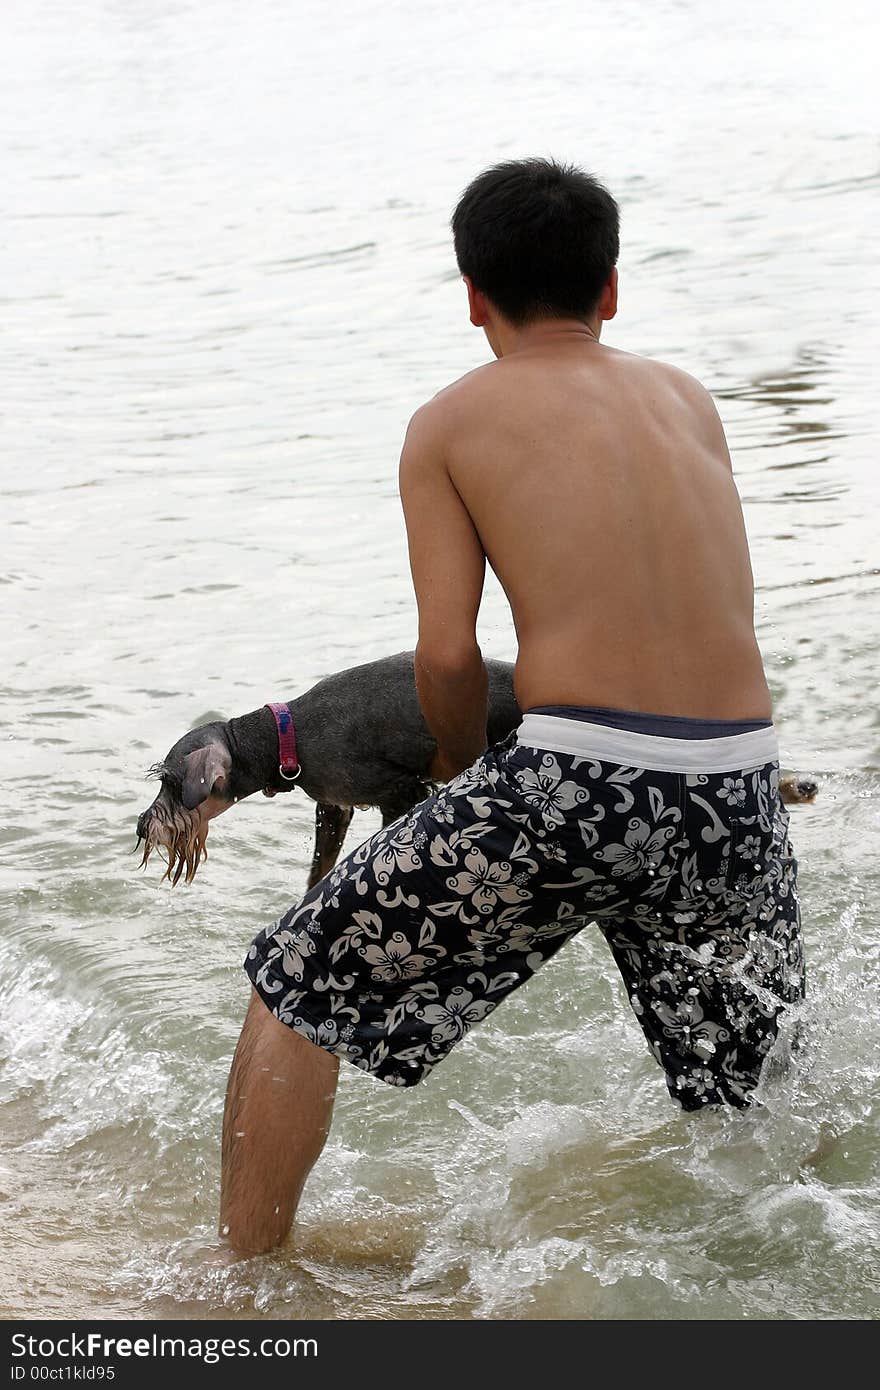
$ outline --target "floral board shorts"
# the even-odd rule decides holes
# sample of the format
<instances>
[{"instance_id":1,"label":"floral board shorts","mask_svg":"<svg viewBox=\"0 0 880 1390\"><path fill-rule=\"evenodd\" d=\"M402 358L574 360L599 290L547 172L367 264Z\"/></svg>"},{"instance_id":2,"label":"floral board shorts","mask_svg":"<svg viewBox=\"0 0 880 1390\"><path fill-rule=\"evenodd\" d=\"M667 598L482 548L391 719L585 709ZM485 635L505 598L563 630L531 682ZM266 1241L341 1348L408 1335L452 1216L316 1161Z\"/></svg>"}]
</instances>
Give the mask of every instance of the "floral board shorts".
<instances>
[{"instance_id":1,"label":"floral board shorts","mask_svg":"<svg viewBox=\"0 0 880 1390\"><path fill-rule=\"evenodd\" d=\"M419 1083L449 1050L583 928L595 923L607 941L652 1053L665 1072L669 1092L688 1111L713 1103L747 1106L784 1014L803 997L804 968L794 859L788 834L788 814L779 797L776 735L771 723L702 721L578 707L548 707L528 713L514 735L485 752L472 767L357 848L253 943L245 964L247 974L271 1013L302 1036L392 1085Z\"/></svg>"}]
</instances>

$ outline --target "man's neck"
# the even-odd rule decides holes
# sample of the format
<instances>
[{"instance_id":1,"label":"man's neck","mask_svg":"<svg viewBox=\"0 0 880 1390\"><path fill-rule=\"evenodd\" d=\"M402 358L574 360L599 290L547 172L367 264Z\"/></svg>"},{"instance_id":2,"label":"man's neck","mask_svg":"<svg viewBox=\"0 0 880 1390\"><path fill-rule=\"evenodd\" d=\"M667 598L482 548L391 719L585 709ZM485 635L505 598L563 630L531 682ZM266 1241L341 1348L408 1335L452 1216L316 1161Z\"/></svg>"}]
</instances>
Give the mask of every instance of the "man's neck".
<instances>
[{"instance_id":1,"label":"man's neck","mask_svg":"<svg viewBox=\"0 0 880 1390\"><path fill-rule=\"evenodd\" d=\"M550 349L571 345L599 343L601 320L553 319L533 320L521 326L515 326L499 317L486 327L486 335L497 357L504 357L520 352Z\"/></svg>"}]
</instances>

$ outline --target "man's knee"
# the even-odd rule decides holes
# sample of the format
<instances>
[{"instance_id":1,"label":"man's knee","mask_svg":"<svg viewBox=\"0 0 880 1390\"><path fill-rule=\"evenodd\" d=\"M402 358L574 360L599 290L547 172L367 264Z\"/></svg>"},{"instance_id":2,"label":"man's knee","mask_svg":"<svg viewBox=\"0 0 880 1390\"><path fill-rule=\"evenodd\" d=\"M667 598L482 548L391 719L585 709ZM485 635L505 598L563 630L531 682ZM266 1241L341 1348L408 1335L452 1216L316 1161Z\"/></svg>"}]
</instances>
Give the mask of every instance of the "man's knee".
<instances>
[{"instance_id":1,"label":"man's knee","mask_svg":"<svg viewBox=\"0 0 880 1390\"><path fill-rule=\"evenodd\" d=\"M338 1058L277 1018L256 990L252 988L251 996L232 1069L238 1071L259 1066L264 1071L268 1069L277 1083L287 1081L286 1064L290 1061L301 1086L309 1076L336 1079L339 1063Z\"/></svg>"}]
</instances>

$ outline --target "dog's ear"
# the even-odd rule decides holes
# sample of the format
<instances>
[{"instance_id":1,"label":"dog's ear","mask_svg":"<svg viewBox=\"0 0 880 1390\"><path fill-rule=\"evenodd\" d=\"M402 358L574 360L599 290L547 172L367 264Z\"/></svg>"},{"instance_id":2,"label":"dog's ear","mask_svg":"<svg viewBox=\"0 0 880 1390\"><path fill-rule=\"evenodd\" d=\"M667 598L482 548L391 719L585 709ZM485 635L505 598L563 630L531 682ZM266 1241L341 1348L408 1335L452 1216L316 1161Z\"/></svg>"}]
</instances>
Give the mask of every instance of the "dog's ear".
<instances>
[{"instance_id":1,"label":"dog's ear","mask_svg":"<svg viewBox=\"0 0 880 1390\"><path fill-rule=\"evenodd\" d=\"M227 781L232 765L231 757L228 751L221 743L213 742L188 754L183 758L182 801L187 810L195 809L213 793L224 797L227 790Z\"/></svg>"}]
</instances>

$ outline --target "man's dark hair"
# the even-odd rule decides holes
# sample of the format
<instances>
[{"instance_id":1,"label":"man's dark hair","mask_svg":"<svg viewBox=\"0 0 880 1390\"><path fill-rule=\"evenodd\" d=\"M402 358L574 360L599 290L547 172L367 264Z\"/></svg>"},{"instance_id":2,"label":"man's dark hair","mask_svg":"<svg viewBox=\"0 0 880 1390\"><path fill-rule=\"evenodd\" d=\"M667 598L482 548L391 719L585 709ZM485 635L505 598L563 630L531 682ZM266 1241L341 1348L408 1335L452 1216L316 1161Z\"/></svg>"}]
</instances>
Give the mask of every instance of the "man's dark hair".
<instances>
[{"instance_id":1,"label":"man's dark hair","mask_svg":"<svg viewBox=\"0 0 880 1390\"><path fill-rule=\"evenodd\" d=\"M511 323L520 326L531 320L550 317L587 318L595 308L619 255L619 212L615 200L596 179L573 166L539 158L500 163L484 171L466 188L451 218L458 267Z\"/></svg>"}]
</instances>

